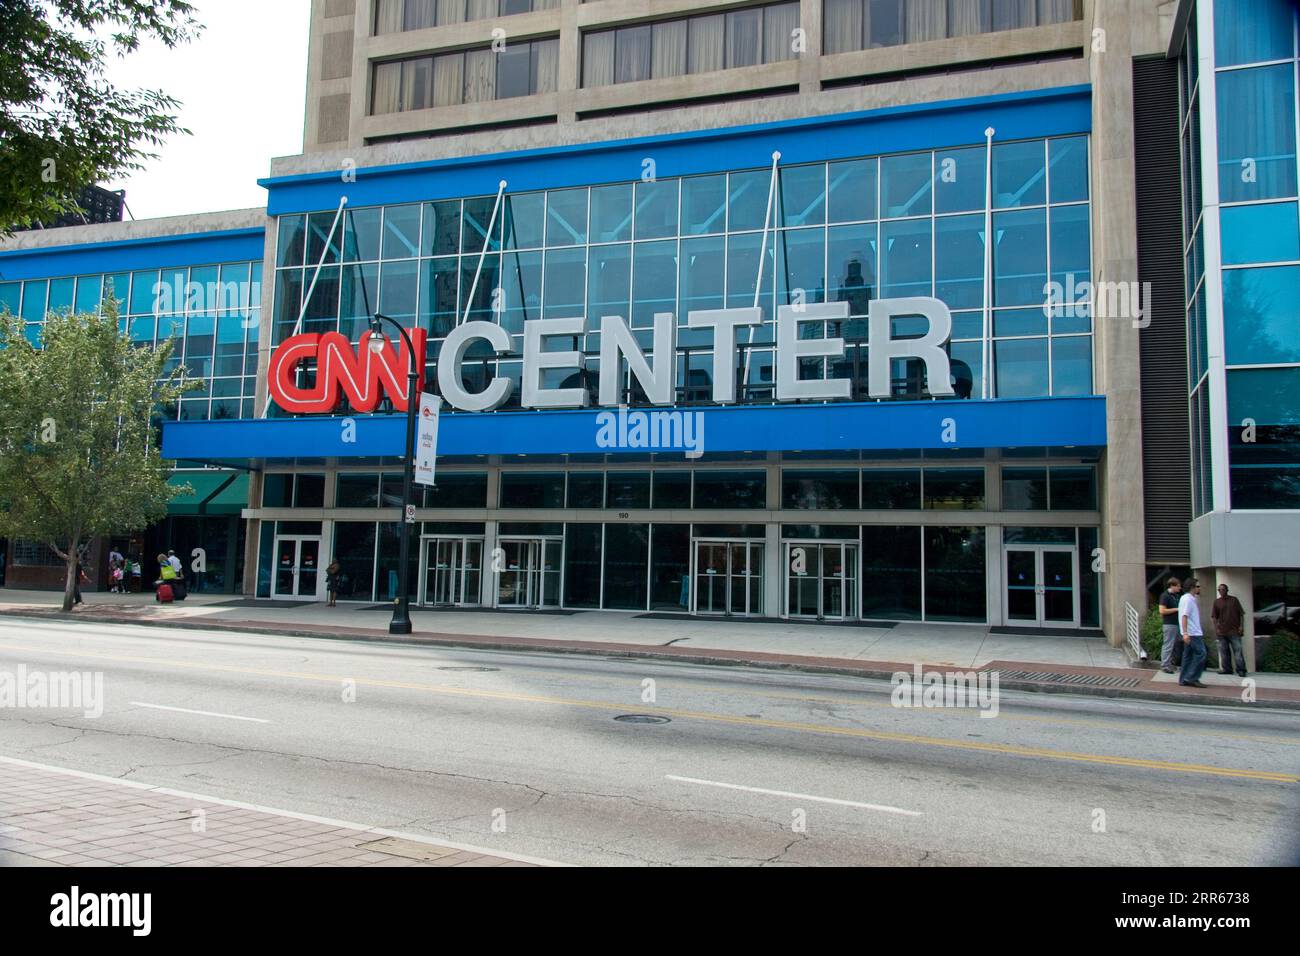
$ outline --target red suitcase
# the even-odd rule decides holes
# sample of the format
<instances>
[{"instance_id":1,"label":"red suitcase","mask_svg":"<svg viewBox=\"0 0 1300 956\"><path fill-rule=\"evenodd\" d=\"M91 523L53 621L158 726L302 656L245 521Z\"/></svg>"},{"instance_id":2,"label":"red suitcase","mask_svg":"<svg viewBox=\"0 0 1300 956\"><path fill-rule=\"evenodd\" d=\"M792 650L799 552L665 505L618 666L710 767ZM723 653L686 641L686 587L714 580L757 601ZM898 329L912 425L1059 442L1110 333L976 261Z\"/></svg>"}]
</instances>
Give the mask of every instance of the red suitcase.
<instances>
[{"instance_id":1,"label":"red suitcase","mask_svg":"<svg viewBox=\"0 0 1300 956\"><path fill-rule=\"evenodd\" d=\"M156 593L156 600L161 603L173 603L174 599L174 593L171 585L166 583L158 585Z\"/></svg>"}]
</instances>

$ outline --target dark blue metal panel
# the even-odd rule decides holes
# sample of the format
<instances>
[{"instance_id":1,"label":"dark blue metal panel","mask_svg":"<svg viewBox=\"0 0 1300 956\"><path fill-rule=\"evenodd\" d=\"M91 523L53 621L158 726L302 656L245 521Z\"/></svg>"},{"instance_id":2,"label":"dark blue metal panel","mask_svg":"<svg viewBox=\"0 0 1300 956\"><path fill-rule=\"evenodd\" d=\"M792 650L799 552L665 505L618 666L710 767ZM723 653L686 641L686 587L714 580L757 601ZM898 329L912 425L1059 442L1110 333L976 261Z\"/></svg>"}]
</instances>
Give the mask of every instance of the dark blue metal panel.
<instances>
[{"instance_id":1,"label":"dark blue metal panel","mask_svg":"<svg viewBox=\"0 0 1300 956\"><path fill-rule=\"evenodd\" d=\"M212 232L6 251L0 251L0 281L47 278L243 261L262 261L264 257L265 231L262 227Z\"/></svg>"},{"instance_id":2,"label":"dark blue metal panel","mask_svg":"<svg viewBox=\"0 0 1300 956\"><path fill-rule=\"evenodd\" d=\"M1106 445L1105 398L1091 397L918 402L804 404L662 410L695 417L690 424L691 433L702 436L702 451L713 453L748 451L820 451L873 449L927 449L1089 446ZM256 460L400 456L405 435L405 415L176 422L164 424L162 453L167 459ZM682 451L682 447L610 446L601 443L602 426L618 428L618 411L606 409L445 414L440 427L438 455L605 454ZM635 408L631 414L655 411Z\"/></svg>"},{"instance_id":3,"label":"dark blue metal panel","mask_svg":"<svg viewBox=\"0 0 1300 956\"><path fill-rule=\"evenodd\" d=\"M994 126L996 141L1087 132L1091 129L1090 87L1069 87L894 107L836 115L650 137L357 169L355 182L343 182L338 171L269 178L258 181L269 190L269 215L335 209L344 194L351 207L495 194L500 179L508 180L510 192L637 180L642 177L644 159L653 158L658 178L769 166L772 151L781 151L783 165L910 150L984 143L985 127Z\"/></svg>"}]
</instances>

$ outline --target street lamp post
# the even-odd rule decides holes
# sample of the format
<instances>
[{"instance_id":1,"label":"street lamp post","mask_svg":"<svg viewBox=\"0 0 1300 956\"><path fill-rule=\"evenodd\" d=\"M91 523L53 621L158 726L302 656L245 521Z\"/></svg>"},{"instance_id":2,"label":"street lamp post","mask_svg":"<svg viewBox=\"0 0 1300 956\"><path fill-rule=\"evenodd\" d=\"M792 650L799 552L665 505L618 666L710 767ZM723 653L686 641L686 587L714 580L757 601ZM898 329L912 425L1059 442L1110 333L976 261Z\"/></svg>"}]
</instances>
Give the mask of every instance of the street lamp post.
<instances>
[{"instance_id":1,"label":"street lamp post","mask_svg":"<svg viewBox=\"0 0 1300 956\"><path fill-rule=\"evenodd\" d=\"M412 501L417 406L420 400L418 388L418 358L406 328L391 318L376 312L370 324L369 347L376 355L386 347L387 341L382 329L382 322L387 322L397 329L405 344L410 361L407 392L407 418L399 553L399 589L388 633L396 635L408 635L412 633L409 603L410 522L407 517Z\"/></svg>"}]
</instances>

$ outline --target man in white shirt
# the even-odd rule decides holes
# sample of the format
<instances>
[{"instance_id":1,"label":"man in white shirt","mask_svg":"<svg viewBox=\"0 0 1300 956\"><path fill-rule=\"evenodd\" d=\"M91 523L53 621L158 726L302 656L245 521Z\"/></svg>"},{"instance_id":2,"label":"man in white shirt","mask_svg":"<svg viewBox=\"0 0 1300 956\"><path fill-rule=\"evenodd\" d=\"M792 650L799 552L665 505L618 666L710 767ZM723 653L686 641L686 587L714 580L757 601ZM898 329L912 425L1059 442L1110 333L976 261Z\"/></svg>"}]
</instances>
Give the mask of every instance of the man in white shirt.
<instances>
[{"instance_id":1,"label":"man in white shirt","mask_svg":"<svg viewBox=\"0 0 1300 956\"><path fill-rule=\"evenodd\" d=\"M177 573L179 575L183 575L183 570L182 563L180 559L173 550L168 550L167 555L168 562Z\"/></svg>"},{"instance_id":2,"label":"man in white shirt","mask_svg":"<svg viewBox=\"0 0 1300 956\"><path fill-rule=\"evenodd\" d=\"M1183 595L1179 603L1178 616L1181 638L1184 644L1184 650L1179 679L1181 685L1202 688L1208 686L1200 681L1207 659L1207 653L1204 643L1198 599L1200 592L1199 582L1193 578L1188 578L1183 585Z\"/></svg>"}]
</instances>

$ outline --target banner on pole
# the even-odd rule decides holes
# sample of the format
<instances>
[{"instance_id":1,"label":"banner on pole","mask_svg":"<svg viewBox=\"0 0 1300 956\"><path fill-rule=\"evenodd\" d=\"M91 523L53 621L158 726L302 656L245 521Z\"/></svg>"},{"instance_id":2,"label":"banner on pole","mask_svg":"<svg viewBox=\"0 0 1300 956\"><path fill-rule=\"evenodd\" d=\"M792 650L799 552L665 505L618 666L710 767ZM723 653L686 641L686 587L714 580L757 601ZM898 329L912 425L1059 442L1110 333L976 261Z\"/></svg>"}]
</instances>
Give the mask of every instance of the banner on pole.
<instances>
[{"instance_id":1,"label":"banner on pole","mask_svg":"<svg viewBox=\"0 0 1300 956\"><path fill-rule=\"evenodd\" d=\"M417 421L414 479L416 483L431 487L435 482L435 464L437 445L438 429L442 399L438 396L421 392Z\"/></svg>"}]
</instances>

